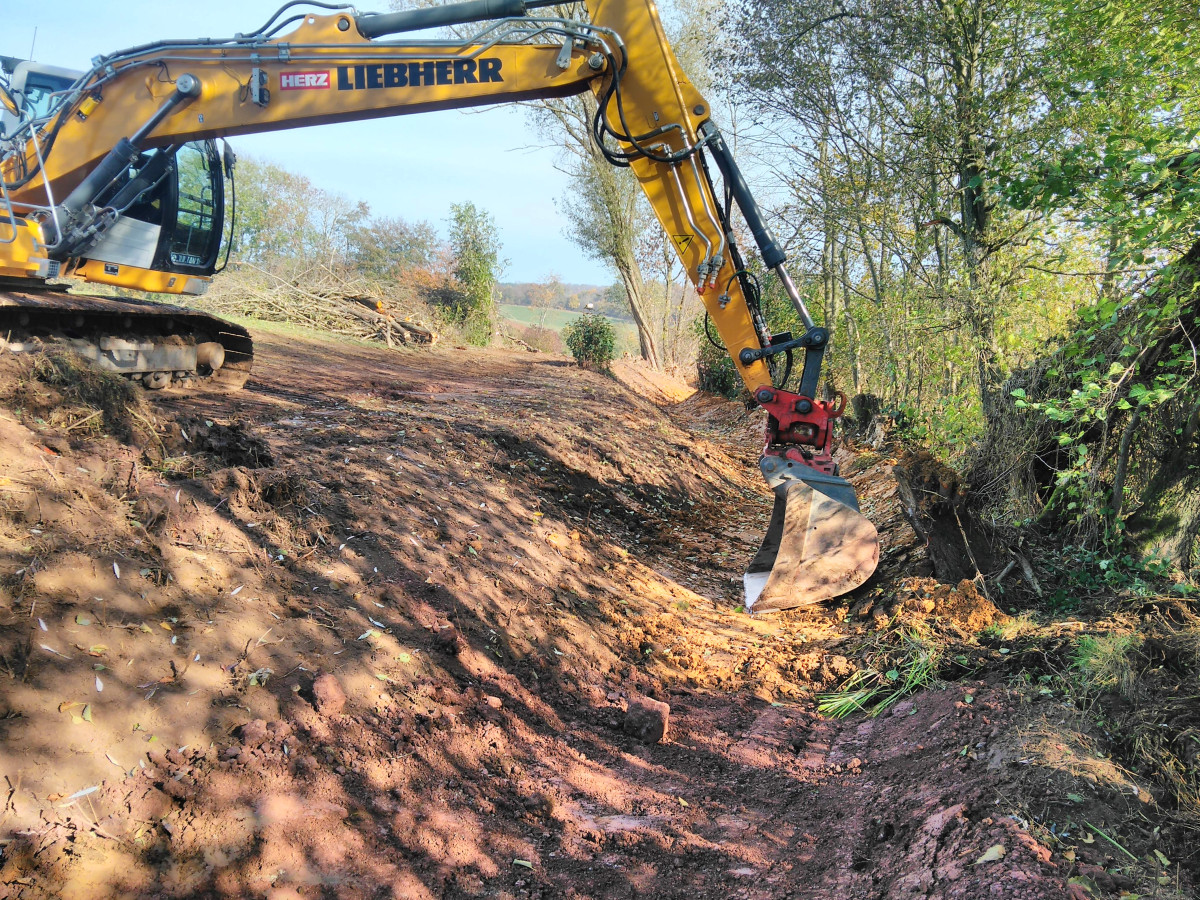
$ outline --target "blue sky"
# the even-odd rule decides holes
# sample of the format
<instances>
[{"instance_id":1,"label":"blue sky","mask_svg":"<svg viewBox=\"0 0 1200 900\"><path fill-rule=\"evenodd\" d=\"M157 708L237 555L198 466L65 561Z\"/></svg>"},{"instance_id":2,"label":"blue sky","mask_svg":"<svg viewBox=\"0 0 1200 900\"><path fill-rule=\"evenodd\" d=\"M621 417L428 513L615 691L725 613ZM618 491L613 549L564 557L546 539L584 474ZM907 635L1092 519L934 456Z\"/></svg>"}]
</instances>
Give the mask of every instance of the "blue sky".
<instances>
[{"instance_id":1,"label":"blue sky","mask_svg":"<svg viewBox=\"0 0 1200 900\"><path fill-rule=\"evenodd\" d=\"M537 281L554 272L567 283L609 284L613 276L563 236L565 224L553 203L569 189L566 178L554 168L555 151L539 147L539 138L527 128L524 113L515 107L493 107L481 111L432 113L234 138L229 141L237 153L268 160L305 175L324 189L370 203L373 213L431 222L444 233L450 203L469 201L490 212L498 224L509 265L502 279L509 281ZM284 0L206 0L184 3L155 0L34 0L5 10L5 27L0 34L0 55L28 58L37 27L33 56L39 62L71 68L87 68L92 57L143 43L170 38L222 38L259 28ZM387 0L359 4L359 10L387 11Z\"/></svg>"}]
</instances>

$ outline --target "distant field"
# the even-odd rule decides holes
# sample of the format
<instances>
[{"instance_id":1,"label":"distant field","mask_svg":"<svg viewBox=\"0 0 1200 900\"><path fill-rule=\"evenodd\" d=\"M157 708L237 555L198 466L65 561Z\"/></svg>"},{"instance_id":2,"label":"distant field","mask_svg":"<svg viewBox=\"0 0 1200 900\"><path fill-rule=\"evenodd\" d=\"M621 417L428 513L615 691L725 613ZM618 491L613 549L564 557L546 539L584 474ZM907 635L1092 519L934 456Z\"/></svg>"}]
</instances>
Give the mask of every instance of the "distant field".
<instances>
[{"instance_id":1,"label":"distant field","mask_svg":"<svg viewBox=\"0 0 1200 900\"><path fill-rule=\"evenodd\" d=\"M545 310L503 303L500 307L502 317L511 322L524 326L542 324L553 331L561 331L568 323L581 315L581 311L554 309ZM613 324L617 337L617 350L618 354L637 349L638 343L636 327L630 322L605 317ZM542 319L543 313L545 318L543 324Z\"/></svg>"}]
</instances>

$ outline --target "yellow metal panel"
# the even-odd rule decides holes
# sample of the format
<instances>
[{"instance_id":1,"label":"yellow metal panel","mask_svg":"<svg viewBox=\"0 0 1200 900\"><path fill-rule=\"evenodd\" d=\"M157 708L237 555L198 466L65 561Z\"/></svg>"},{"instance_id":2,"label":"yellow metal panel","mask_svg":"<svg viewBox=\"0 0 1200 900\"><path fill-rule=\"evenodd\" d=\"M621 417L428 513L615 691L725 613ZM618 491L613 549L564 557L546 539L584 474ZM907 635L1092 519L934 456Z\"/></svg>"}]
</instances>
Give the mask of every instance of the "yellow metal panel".
<instances>
[{"instance_id":1,"label":"yellow metal panel","mask_svg":"<svg viewBox=\"0 0 1200 900\"><path fill-rule=\"evenodd\" d=\"M13 220L0 215L0 275L11 277L36 277L46 261L45 251L41 244L41 232L36 223L30 223L20 219Z\"/></svg>"},{"instance_id":2,"label":"yellow metal panel","mask_svg":"<svg viewBox=\"0 0 1200 900\"><path fill-rule=\"evenodd\" d=\"M313 125L579 93L596 74L581 51L572 56L565 71L557 66L558 46L500 44L489 47L438 48L377 44L336 28L337 16L317 17L287 36L288 59L281 61L279 47L269 43L255 48L260 59L252 61L250 48L189 48L171 52L169 71L173 77L187 73L200 79L201 96L183 104L152 131L147 146ZM45 167L55 198L61 200L120 139L128 137L174 93L174 84L149 54L121 65L115 78L101 88L102 99L85 119L71 112L59 132ZM256 67L266 76L269 103L256 105L249 83ZM41 177L13 195L28 204L46 202ZM26 166L34 167L34 149L29 145ZM13 181L12 165L5 169L6 180Z\"/></svg>"},{"instance_id":3,"label":"yellow metal panel","mask_svg":"<svg viewBox=\"0 0 1200 900\"><path fill-rule=\"evenodd\" d=\"M120 265L94 260L88 260L76 268L71 274L86 281L134 289L153 293L202 295L211 282L210 278L151 270L125 265Z\"/></svg>"}]
</instances>

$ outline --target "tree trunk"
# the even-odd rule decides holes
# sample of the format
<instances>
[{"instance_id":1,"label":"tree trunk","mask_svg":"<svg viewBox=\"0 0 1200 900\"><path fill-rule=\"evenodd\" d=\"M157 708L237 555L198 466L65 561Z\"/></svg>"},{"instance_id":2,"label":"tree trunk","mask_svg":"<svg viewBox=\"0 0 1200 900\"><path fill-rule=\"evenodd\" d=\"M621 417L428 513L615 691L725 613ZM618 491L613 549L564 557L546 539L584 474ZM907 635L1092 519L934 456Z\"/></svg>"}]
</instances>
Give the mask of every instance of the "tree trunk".
<instances>
[{"instance_id":1,"label":"tree trunk","mask_svg":"<svg viewBox=\"0 0 1200 900\"><path fill-rule=\"evenodd\" d=\"M641 357L656 370L662 368L661 357L645 293L645 288L640 269L630 249L630 254L619 254L613 261L626 292L629 307L637 329Z\"/></svg>"}]
</instances>

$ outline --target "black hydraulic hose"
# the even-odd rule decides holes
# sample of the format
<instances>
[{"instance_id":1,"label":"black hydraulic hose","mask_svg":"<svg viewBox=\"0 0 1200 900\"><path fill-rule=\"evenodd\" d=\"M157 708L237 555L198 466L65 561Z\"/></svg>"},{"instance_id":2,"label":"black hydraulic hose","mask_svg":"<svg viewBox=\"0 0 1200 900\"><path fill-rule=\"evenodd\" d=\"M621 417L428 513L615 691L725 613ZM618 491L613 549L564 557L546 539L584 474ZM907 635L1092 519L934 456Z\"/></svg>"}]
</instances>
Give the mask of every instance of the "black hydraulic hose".
<instances>
[{"instance_id":1,"label":"black hydraulic hose","mask_svg":"<svg viewBox=\"0 0 1200 900\"><path fill-rule=\"evenodd\" d=\"M355 17L355 22L361 35L369 39L405 32L460 24L490 19L520 17L525 15L527 7L523 0L468 0L464 2L420 9L407 10L388 14L362 15Z\"/></svg>"},{"instance_id":2,"label":"black hydraulic hose","mask_svg":"<svg viewBox=\"0 0 1200 900\"><path fill-rule=\"evenodd\" d=\"M754 237L768 269L776 269L786 261L786 256L767 224L742 174L718 129L711 121L705 121L699 128L700 134L708 143L728 190L730 190Z\"/></svg>"}]
</instances>

